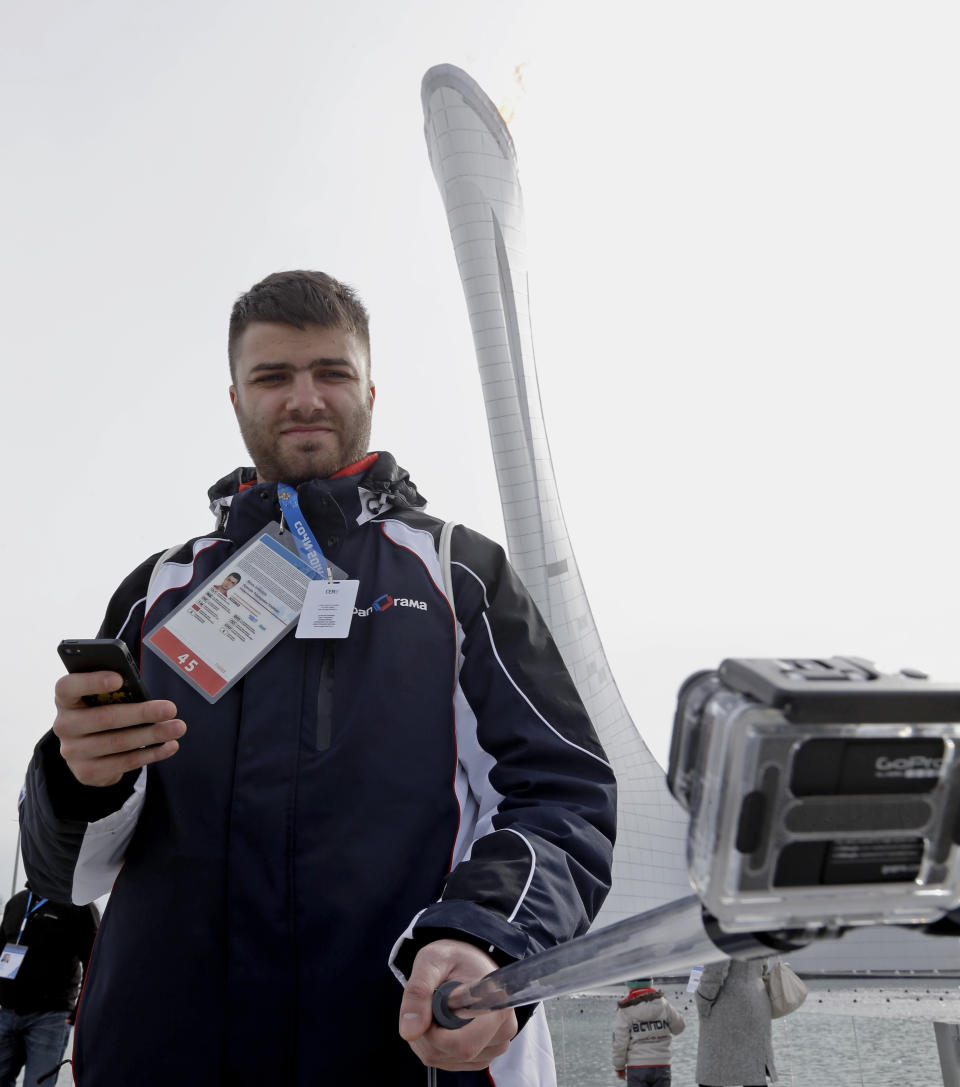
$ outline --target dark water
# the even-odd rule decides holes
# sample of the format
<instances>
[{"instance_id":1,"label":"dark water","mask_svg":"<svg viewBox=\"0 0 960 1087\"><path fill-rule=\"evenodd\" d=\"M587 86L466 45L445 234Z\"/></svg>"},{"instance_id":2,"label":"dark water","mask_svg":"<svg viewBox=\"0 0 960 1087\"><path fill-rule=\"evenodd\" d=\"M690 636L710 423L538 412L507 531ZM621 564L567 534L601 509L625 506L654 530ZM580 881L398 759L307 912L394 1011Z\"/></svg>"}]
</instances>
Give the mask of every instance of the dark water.
<instances>
[{"instance_id":1,"label":"dark water","mask_svg":"<svg viewBox=\"0 0 960 1087\"><path fill-rule=\"evenodd\" d=\"M806 1013L802 1010L773 1022L773 1044L780 1085L795 1087L934 1087L943 1083L933 1023L921 1019L856 1017L844 1015ZM613 1072L610 1043L617 997L585 996L552 999L545 1004L553 1040L559 1087L610 1087L621 1084ZM686 1030L672 1041L673 1087L694 1087L698 1031L697 1013L690 995L682 988L664 986L665 994L686 1019Z\"/></svg>"}]
</instances>

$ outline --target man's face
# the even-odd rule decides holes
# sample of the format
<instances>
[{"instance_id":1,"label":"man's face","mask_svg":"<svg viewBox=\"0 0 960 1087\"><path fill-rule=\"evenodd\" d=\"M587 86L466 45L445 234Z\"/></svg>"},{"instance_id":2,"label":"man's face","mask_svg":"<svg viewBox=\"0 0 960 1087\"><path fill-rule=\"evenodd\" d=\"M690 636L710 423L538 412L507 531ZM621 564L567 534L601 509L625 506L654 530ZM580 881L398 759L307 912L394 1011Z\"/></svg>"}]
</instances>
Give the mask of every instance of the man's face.
<instances>
[{"instance_id":1,"label":"man's face","mask_svg":"<svg viewBox=\"0 0 960 1087\"><path fill-rule=\"evenodd\" d=\"M241 334L235 350L235 383L229 391L242 436L261 481L280 481L295 484L308 479L327 477L364 456L368 448L375 390L368 378L368 361L364 349L354 333L310 324L303 330L281 323L253 322Z\"/></svg>"}]
</instances>

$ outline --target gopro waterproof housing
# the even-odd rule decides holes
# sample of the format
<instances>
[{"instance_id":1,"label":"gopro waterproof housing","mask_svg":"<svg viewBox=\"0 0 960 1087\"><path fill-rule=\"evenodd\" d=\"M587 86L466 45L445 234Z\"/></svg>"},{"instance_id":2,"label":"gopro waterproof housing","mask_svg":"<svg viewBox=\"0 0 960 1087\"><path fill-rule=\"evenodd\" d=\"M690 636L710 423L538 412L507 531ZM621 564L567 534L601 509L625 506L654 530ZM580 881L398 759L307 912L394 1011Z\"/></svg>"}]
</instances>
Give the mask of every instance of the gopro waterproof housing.
<instances>
[{"instance_id":1,"label":"gopro waterproof housing","mask_svg":"<svg viewBox=\"0 0 960 1087\"><path fill-rule=\"evenodd\" d=\"M727 660L717 670L689 676L679 694L668 768L668 788L690 814L687 860L691 881L706 910L727 933L790 931L812 937L838 933L849 926L885 923L919 925L935 922L960 904L960 686L930 683L920 672L883 675L861 658Z\"/></svg>"}]
</instances>

